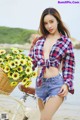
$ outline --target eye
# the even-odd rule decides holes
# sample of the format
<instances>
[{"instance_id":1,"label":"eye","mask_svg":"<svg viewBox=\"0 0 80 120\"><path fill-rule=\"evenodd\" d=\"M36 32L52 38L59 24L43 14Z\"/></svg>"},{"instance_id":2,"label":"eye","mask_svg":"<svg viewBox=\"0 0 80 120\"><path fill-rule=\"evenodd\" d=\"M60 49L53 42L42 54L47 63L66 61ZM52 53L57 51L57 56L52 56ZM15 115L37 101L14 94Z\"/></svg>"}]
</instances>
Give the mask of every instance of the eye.
<instances>
[{"instance_id":1,"label":"eye","mask_svg":"<svg viewBox=\"0 0 80 120\"><path fill-rule=\"evenodd\" d=\"M47 22L44 22L44 25L47 25Z\"/></svg>"},{"instance_id":2,"label":"eye","mask_svg":"<svg viewBox=\"0 0 80 120\"><path fill-rule=\"evenodd\" d=\"M54 23L53 19L52 21L51 19L50 23Z\"/></svg>"}]
</instances>

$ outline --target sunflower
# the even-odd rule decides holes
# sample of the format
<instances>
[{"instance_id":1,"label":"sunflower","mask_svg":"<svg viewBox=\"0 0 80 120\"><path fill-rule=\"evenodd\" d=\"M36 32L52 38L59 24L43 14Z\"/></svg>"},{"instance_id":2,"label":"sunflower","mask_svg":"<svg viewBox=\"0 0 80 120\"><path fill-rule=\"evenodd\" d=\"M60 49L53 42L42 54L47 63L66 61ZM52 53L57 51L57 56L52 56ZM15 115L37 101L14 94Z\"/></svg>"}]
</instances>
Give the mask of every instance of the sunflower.
<instances>
[{"instance_id":1,"label":"sunflower","mask_svg":"<svg viewBox=\"0 0 80 120\"><path fill-rule=\"evenodd\" d=\"M25 73L28 75L32 73L32 68L30 67L26 67Z\"/></svg>"},{"instance_id":2,"label":"sunflower","mask_svg":"<svg viewBox=\"0 0 80 120\"><path fill-rule=\"evenodd\" d=\"M16 48L12 48L12 53L17 54L19 54L19 50Z\"/></svg>"},{"instance_id":3,"label":"sunflower","mask_svg":"<svg viewBox=\"0 0 80 120\"><path fill-rule=\"evenodd\" d=\"M12 75L12 77L14 80L18 80L19 78L19 73L18 72L14 72Z\"/></svg>"},{"instance_id":4,"label":"sunflower","mask_svg":"<svg viewBox=\"0 0 80 120\"><path fill-rule=\"evenodd\" d=\"M0 55L4 55L6 52L6 50L2 49L0 51Z\"/></svg>"},{"instance_id":5,"label":"sunflower","mask_svg":"<svg viewBox=\"0 0 80 120\"><path fill-rule=\"evenodd\" d=\"M28 80L29 82L29 78L25 78L22 80L22 84L25 85L27 82Z\"/></svg>"},{"instance_id":6,"label":"sunflower","mask_svg":"<svg viewBox=\"0 0 80 120\"><path fill-rule=\"evenodd\" d=\"M32 77L37 77L37 72L35 71L32 72Z\"/></svg>"},{"instance_id":7,"label":"sunflower","mask_svg":"<svg viewBox=\"0 0 80 120\"><path fill-rule=\"evenodd\" d=\"M10 85L13 86L11 87L17 86L18 82L14 81L13 83L12 81Z\"/></svg>"},{"instance_id":8,"label":"sunflower","mask_svg":"<svg viewBox=\"0 0 80 120\"><path fill-rule=\"evenodd\" d=\"M16 55L17 60L18 59L21 59L23 57L21 56L23 55L20 54Z\"/></svg>"},{"instance_id":9,"label":"sunflower","mask_svg":"<svg viewBox=\"0 0 80 120\"><path fill-rule=\"evenodd\" d=\"M23 67L26 63L26 60L24 59L20 59L20 63Z\"/></svg>"},{"instance_id":10,"label":"sunflower","mask_svg":"<svg viewBox=\"0 0 80 120\"><path fill-rule=\"evenodd\" d=\"M19 82L23 82L21 83L24 84L26 87L30 85L31 83L31 79L32 77L36 77L38 75L34 72L33 72L32 68L33 66L31 57L25 55L23 51L24 50L21 50L17 48L11 48L10 50L6 50L2 49L0 51L0 68L4 69L3 70L7 75L9 79L8 78L9 82L10 84L11 82L11 86L16 86Z\"/></svg>"},{"instance_id":11,"label":"sunflower","mask_svg":"<svg viewBox=\"0 0 80 120\"><path fill-rule=\"evenodd\" d=\"M22 72L23 71L23 67L22 66L18 66L17 69L18 72Z\"/></svg>"},{"instance_id":12,"label":"sunflower","mask_svg":"<svg viewBox=\"0 0 80 120\"><path fill-rule=\"evenodd\" d=\"M9 54L7 54L6 57L8 59L13 59L13 56Z\"/></svg>"},{"instance_id":13,"label":"sunflower","mask_svg":"<svg viewBox=\"0 0 80 120\"><path fill-rule=\"evenodd\" d=\"M27 57L28 61L32 61L32 58L29 56Z\"/></svg>"},{"instance_id":14,"label":"sunflower","mask_svg":"<svg viewBox=\"0 0 80 120\"><path fill-rule=\"evenodd\" d=\"M32 67L33 65L31 61L27 61L26 65Z\"/></svg>"},{"instance_id":15,"label":"sunflower","mask_svg":"<svg viewBox=\"0 0 80 120\"><path fill-rule=\"evenodd\" d=\"M17 59L15 59L14 62L16 66L19 66L20 65L20 61Z\"/></svg>"},{"instance_id":16,"label":"sunflower","mask_svg":"<svg viewBox=\"0 0 80 120\"><path fill-rule=\"evenodd\" d=\"M0 58L0 64L2 64L4 60L2 59L4 58Z\"/></svg>"},{"instance_id":17,"label":"sunflower","mask_svg":"<svg viewBox=\"0 0 80 120\"><path fill-rule=\"evenodd\" d=\"M30 86L32 82L31 80L30 80L26 82L25 86L26 88Z\"/></svg>"},{"instance_id":18,"label":"sunflower","mask_svg":"<svg viewBox=\"0 0 80 120\"><path fill-rule=\"evenodd\" d=\"M4 68L4 72L7 73L10 71L10 67L6 65Z\"/></svg>"},{"instance_id":19,"label":"sunflower","mask_svg":"<svg viewBox=\"0 0 80 120\"><path fill-rule=\"evenodd\" d=\"M15 68L16 66L14 61L10 61L9 64L10 68Z\"/></svg>"},{"instance_id":20,"label":"sunflower","mask_svg":"<svg viewBox=\"0 0 80 120\"><path fill-rule=\"evenodd\" d=\"M13 72L9 71L8 73L8 77L11 78L12 78L12 76Z\"/></svg>"}]
</instances>

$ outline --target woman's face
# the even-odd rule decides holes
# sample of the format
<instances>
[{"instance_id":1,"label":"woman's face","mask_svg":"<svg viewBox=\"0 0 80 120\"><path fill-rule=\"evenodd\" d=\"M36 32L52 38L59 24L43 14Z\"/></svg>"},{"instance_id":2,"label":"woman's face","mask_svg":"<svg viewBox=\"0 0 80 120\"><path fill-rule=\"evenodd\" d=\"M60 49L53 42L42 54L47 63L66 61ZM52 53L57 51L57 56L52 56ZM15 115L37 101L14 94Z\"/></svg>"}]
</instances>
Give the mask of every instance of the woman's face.
<instances>
[{"instance_id":1,"label":"woman's face","mask_svg":"<svg viewBox=\"0 0 80 120\"><path fill-rule=\"evenodd\" d=\"M47 31L51 34L53 34L58 31L58 22L54 16L49 14L45 16L44 19L44 25Z\"/></svg>"}]
</instances>

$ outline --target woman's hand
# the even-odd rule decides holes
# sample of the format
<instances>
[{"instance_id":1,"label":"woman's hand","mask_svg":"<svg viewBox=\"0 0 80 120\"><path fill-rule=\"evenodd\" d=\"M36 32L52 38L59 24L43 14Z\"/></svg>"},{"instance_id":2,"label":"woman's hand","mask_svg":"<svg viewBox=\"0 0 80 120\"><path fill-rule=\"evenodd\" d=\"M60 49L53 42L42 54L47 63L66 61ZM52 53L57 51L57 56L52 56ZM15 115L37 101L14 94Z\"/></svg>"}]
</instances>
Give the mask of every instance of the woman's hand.
<instances>
[{"instance_id":1,"label":"woman's hand","mask_svg":"<svg viewBox=\"0 0 80 120\"><path fill-rule=\"evenodd\" d=\"M67 84L63 84L60 90L58 95L62 97L65 97L68 93L68 88Z\"/></svg>"},{"instance_id":2,"label":"woman's hand","mask_svg":"<svg viewBox=\"0 0 80 120\"><path fill-rule=\"evenodd\" d=\"M18 86L19 90L21 90L21 91L29 94L33 94L34 96L35 92L35 88L29 87L26 88L24 85L20 84Z\"/></svg>"}]
</instances>

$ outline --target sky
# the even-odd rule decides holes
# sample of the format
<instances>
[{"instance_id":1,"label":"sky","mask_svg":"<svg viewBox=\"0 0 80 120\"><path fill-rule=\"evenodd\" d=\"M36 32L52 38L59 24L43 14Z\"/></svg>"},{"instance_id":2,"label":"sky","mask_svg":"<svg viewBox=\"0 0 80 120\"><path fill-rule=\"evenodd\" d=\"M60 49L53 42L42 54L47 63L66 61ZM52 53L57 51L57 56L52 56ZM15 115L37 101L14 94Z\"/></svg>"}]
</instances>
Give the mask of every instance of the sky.
<instances>
[{"instance_id":1,"label":"sky","mask_svg":"<svg viewBox=\"0 0 80 120\"><path fill-rule=\"evenodd\" d=\"M57 9L61 15L62 19L62 20L68 28L70 32L72 37L78 39L76 40L80 40L80 29L79 25L80 19L80 0L74 0L74 4L73 1L73 0L68 1L68 3L61 3L62 1L65 2L65 0L0 0L0 26L6 26L16 28L18 28L33 29L37 30L39 26L40 18L43 11L45 9L49 7L53 7Z\"/></svg>"}]
</instances>

